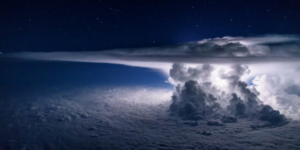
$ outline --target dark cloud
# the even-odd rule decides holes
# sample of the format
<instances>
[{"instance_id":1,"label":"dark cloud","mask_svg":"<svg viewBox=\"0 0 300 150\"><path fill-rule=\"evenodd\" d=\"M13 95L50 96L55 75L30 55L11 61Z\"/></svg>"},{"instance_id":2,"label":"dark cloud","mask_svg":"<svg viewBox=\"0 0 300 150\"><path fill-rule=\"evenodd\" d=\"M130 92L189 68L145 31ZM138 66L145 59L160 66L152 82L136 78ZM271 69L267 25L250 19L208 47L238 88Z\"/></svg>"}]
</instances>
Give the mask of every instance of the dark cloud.
<instances>
[{"instance_id":1,"label":"dark cloud","mask_svg":"<svg viewBox=\"0 0 300 150\"><path fill-rule=\"evenodd\" d=\"M230 113L236 115L234 116L238 116L242 117L246 116L246 107L244 103L241 99L241 98L236 95L236 93L232 93L232 97L229 101L229 106L228 104L227 109Z\"/></svg>"},{"instance_id":2,"label":"dark cloud","mask_svg":"<svg viewBox=\"0 0 300 150\"><path fill-rule=\"evenodd\" d=\"M172 112L177 114L185 119L190 120L199 120L213 115L221 106L217 103L216 104L217 98L213 94L207 91L211 86L211 82L204 82L208 81L212 71L213 71L213 67L207 63L201 66L194 67L196 68L191 67L187 68L185 65L176 63L172 65L172 67L170 70L170 76L173 80L184 84L185 85L177 84L175 93L172 97L173 102L170 107L170 109ZM201 79L201 83L197 82Z\"/></svg>"},{"instance_id":3,"label":"dark cloud","mask_svg":"<svg viewBox=\"0 0 300 150\"><path fill-rule=\"evenodd\" d=\"M183 124L191 126L198 126L199 125L197 121L184 121Z\"/></svg>"},{"instance_id":4,"label":"dark cloud","mask_svg":"<svg viewBox=\"0 0 300 150\"><path fill-rule=\"evenodd\" d=\"M170 109L173 113L177 114L185 119L190 120L198 120L212 116L213 114L217 112L220 107L220 105L215 101L217 100L211 93L207 93L200 84L196 81L191 80L186 82L185 82L183 86L179 85L175 88L177 89L172 97L173 102L170 107Z\"/></svg>"},{"instance_id":5,"label":"dark cloud","mask_svg":"<svg viewBox=\"0 0 300 150\"><path fill-rule=\"evenodd\" d=\"M223 116L221 120L223 123L236 123L237 122L237 118L230 116Z\"/></svg>"},{"instance_id":6,"label":"dark cloud","mask_svg":"<svg viewBox=\"0 0 300 150\"><path fill-rule=\"evenodd\" d=\"M268 121L273 124L286 124L287 122L287 120L284 115L280 114L280 112L276 110L272 110L274 109L270 106L268 105L262 105L258 107L257 110L256 114L259 119L264 121Z\"/></svg>"},{"instance_id":7,"label":"dark cloud","mask_svg":"<svg viewBox=\"0 0 300 150\"><path fill-rule=\"evenodd\" d=\"M211 136L213 134L207 131L203 131L202 134L203 135L207 136Z\"/></svg>"},{"instance_id":8,"label":"dark cloud","mask_svg":"<svg viewBox=\"0 0 300 150\"><path fill-rule=\"evenodd\" d=\"M250 91L247 87L247 83L240 81L239 81L237 85L237 86L239 89L239 90L244 97L245 101L246 100L245 104L246 102L248 114L253 113L254 109L258 107L258 103L259 99L258 100L257 95Z\"/></svg>"},{"instance_id":9,"label":"dark cloud","mask_svg":"<svg viewBox=\"0 0 300 150\"><path fill-rule=\"evenodd\" d=\"M217 121L209 121L208 120L207 125L212 126L223 126L225 125Z\"/></svg>"},{"instance_id":10,"label":"dark cloud","mask_svg":"<svg viewBox=\"0 0 300 150\"><path fill-rule=\"evenodd\" d=\"M300 97L300 86L298 85L292 85L288 87L287 87L284 91L289 94L294 94Z\"/></svg>"}]
</instances>

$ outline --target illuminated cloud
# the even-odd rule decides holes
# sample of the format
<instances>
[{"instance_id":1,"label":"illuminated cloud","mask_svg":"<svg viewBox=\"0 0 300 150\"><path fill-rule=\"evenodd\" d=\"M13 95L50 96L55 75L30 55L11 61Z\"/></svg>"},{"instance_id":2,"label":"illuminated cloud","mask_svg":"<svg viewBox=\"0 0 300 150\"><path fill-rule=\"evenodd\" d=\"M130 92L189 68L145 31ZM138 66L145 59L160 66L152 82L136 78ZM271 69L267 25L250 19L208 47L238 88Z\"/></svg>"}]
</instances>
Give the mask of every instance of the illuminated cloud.
<instances>
[{"instance_id":1,"label":"illuminated cloud","mask_svg":"<svg viewBox=\"0 0 300 150\"><path fill-rule=\"evenodd\" d=\"M299 97L297 94L298 90L293 88L300 85L300 81L296 75L299 74L300 50L300 37L292 35L266 35L264 36L240 37L229 37L215 38L175 45L159 47L128 49L118 49L101 51L79 52L26 52L2 54L1 57L7 57L51 61L63 61L118 64L156 69L161 70L165 75L169 77L168 82L175 86L179 83L183 85L190 80L196 81L200 84L206 83L207 91L222 98L222 90L226 93L221 101L217 102L224 108L234 96L231 93L235 93L244 100L244 103L248 110L250 106L248 103L249 98L255 102L269 105L291 118L298 118L300 108L298 102ZM278 83L271 81L272 75L276 75L285 80L283 81L278 79ZM243 112L243 104L237 101L240 107L234 109ZM288 76L293 82L287 80Z\"/></svg>"},{"instance_id":2,"label":"illuminated cloud","mask_svg":"<svg viewBox=\"0 0 300 150\"><path fill-rule=\"evenodd\" d=\"M199 41L169 46L145 48L127 49L118 49L101 51L79 52L27 52L8 54L4 55L6 56L24 58L30 59L47 60L69 61L84 62L102 62L122 64L122 63L126 64L125 61L153 62L165 62L172 63L176 62L187 63L208 63L212 64L225 63L257 63L261 62L294 61L299 61L300 53L300 37L289 35L264 35L266 36L242 37L227 37L210 39L206 39Z\"/></svg>"},{"instance_id":3,"label":"illuminated cloud","mask_svg":"<svg viewBox=\"0 0 300 150\"><path fill-rule=\"evenodd\" d=\"M211 65L206 64L193 67L188 67L182 64L174 64L170 70L170 76L169 80L172 81L174 85L176 85L174 93L172 97L172 104L169 106L172 113L187 120L220 119L224 115L228 114L238 118L256 118L261 120L268 121L273 124L286 124L285 114L288 118L299 119L300 106L298 92L298 90L293 87L298 87L296 82L287 81L291 78L287 76L281 82L280 78L268 78L267 75L256 76L253 81L254 85L250 86L245 82L241 80L242 76L251 72L247 66L235 64L228 68L221 68ZM225 84L218 84L217 81L223 81ZM214 75L217 71L218 76L214 76Z\"/></svg>"}]
</instances>

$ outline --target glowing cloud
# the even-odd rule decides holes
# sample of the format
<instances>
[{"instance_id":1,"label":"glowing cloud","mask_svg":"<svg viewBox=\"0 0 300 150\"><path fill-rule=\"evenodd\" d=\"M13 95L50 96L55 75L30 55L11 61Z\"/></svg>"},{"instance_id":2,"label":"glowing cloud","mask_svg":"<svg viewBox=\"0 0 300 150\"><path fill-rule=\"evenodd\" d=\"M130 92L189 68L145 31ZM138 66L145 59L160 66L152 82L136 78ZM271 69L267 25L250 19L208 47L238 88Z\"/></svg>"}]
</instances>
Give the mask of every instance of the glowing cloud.
<instances>
[{"instance_id":1,"label":"glowing cloud","mask_svg":"<svg viewBox=\"0 0 300 150\"><path fill-rule=\"evenodd\" d=\"M224 98L224 102L220 101L220 106L228 104L229 99L236 99L231 102L238 102L239 97L242 99L248 99L247 93L252 93L256 95L254 99L259 103L267 104L280 111L288 117L298 118L300 110L299 99L299 95L293 93L294 89L290 88L300 86L300 80L298 76L300 73L300 37L292 35L267 35L263 36L243 37L228 37L209 39L170 46L132 49L118 49L101 51L81 52L27 52L2 54L1 57L7 57L51 61L67 61L97 63L108 63L150 68L161 70L167 76L169 76L168 82L174 85L181 83L182 85L191 80L197 81L201 85L193 84L198 88L203 89L201 84L207 82L211 83L210 88L206 89L210 93L216 94L220 97L221 91L228 93ZM232 96L231 92L235 92L237 96ZM244 104L249 109L250 105ZM273 76L279 77L273 80ZM252 87L247 86L246 82Z\"/></svg>"}]
</instances>

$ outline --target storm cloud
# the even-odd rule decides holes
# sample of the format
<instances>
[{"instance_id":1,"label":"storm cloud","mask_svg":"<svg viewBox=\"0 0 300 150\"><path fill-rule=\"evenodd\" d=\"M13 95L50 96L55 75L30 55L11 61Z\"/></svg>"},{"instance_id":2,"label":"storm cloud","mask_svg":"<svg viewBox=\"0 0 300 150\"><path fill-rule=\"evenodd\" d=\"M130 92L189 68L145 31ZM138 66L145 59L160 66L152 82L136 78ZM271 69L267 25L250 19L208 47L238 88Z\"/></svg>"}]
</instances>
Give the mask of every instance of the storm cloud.
<instances>
[{"instance_id":1,"label":"storm cloud","mask_svg":"<svg viewBox=\"0 0 300 150\"><path fill-rule=\"evenodd\" d=\"M287 123L287 119L279 111L275 110L270 106L265 104L258 98L259 92L253 87L248 87L248 84L240 79L242 75L250 71L247 66L243 66L238 64L231 66L231 69L226 71L222 70L219 73L219 78L226 81L231 90L224 90L216 84L211 83L211 74L214 69L209 69L214 67L208 64L200 66L192 67L187 67L182 64L174 64L170 70L170 77L174 80L179 82L175 89L172 98L172 103L170 106L171 113L180 117L184 120L220 119L223 123L232 122L237 122L237 118L255 118L263 121L267 121L274 125ZM222 101L226 103L226 107L221 106ZM197 72L196 75L192 73Z\"/></svg>"},{"instance_id":2,"label":"storm cloud","mask_svg":"<svg viewBox=\"0 0 300 150\"><path fill-rule=\"evenodd\" d=\"M265 35L261 36L237 37L225 37L208 39L180 44L159 47L124 49L119 49L84 52L33 52L5 53L0 56L27 59L57 61L64 61L119 64L157 69L162 70L165 75L169 77L168 82L176 86L174 97L177 105L182 104L183 109L185 107L187 112L200 108L205 111L202 107L213 106L219 105L230 113L237 116L249 116L249 113L254 113L259 105L269 105L289 117L297 119L300 113L299 94L297 88L300 84L300 80L296 77L299 72L300 50L300 40L299 36L293 35ZM190 102L186 93L191 87L203 92L198 93L194 93L194 97L201 98L205 100L196 103ZM208 99L217 99L210 103ZM231 110L226 110L231 101L232 105L228 107ZM278 78L274 78L273 75L278 76ZM236 101L230 99L241 99ZM293 83L290 79L294 79Z\"/></svg>"},{"instance_id":3,"label":"storm cloud","mask_svg":"<svg viewBox=\"0 0 300 150\"><path fill-rule=\"evenodd\" d=\"M270 142L266 141L289 143L291 135L295 136L294 143L300 138L295 134L299 123L290 122L289 118L299 119L300 106L297 88L300 84L300 80L296 77L300 71L296 67L284 64L273 67L260 62L256 67L243 59L243 64L233 60L237 58L237 51L220 50L229 63L222 64L214 63L220 58L207 57L208 62L189 64L190 60L184 57L186 63L174 62L176 59L163 60L170 64L164 66L168 75L168 82L174 85L174 91L161 89L127 88L106 90L88 89L77 92L62 94L52 97L47 96L35 104L18 109L15 114L6 116L14 116L27 121L22 121L16 125L19 129L11 128L9 123L4 129L12 131L21 131L24 122L28 122L28 115L33 126L36 120L41 121L41 125L47 125L47 129L53 130L50 122L57 122L56 128L69 137L76 135L74 131L81 132L79 138L104 145L116 139L115 150L123 147L119 144L138 143L129 148L143 146L147 148L160 149L168 148L172 149L187 149L187 147L179 147L178 141L185 140L191 143L188 147L199 144L199 138L213 146L207 149L219 149L224 146L229 149L242 149L247 146L255 146L260 139L262 145L268 146ZM132 61L125 56L100 53L88 52L82 57L84 53L23 53L30 58L36 58L42 60L49 60L116 63L143 67L156 68L162 67L162 63L153 58L149 61L143 60L138 54ZM240 57L255 59L251 54L251 50L243 48L240 45L247 45L250 41L255 42L249 44L258 44L258 42L252 39L243 41L235 48L241 51ZM28 129L28 133L37 134L47 130L37 130L38 132ZM160 141L169 144L153 143L153 139ZM46 140L49 136L44 133L41 139ZM270 128L262 130L267 127L276 127L286 125L282 128ZM217 44L222 44L222 39L215 40ZM226 49L235 47L229 44ZM19 137L25 137L30 134L23 134ZM80 124L79 129L72 126ZM260 136L267 133L267 138ZM286 59L294 58L296 56L290 56ZM64 124L69 124L66 130ZM198 59L205 58L199 55ZM243 139L248 136L252 139ZM229 135L232 140L228 140Z\"/></svg>"}]
</instances>

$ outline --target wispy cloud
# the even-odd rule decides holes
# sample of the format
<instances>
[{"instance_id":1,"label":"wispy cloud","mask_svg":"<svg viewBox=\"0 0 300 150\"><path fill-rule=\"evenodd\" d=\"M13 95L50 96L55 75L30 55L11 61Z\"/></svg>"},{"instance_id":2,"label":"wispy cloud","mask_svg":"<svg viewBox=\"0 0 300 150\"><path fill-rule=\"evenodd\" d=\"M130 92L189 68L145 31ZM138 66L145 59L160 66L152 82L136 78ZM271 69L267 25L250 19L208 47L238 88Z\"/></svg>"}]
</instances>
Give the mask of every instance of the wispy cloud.
<instances>
[{"instance_id":1,"label":"wispy cloud","mask_svg":"<svg viewBox=\"0 0 300 150\"><path fill-rule=\"evenodd\" d=\"M168 46L147 48L127 49L118 49L101 51L79 52L27 52L6 54L5 56L30 59L47 60L67 61L86 62L93 62L97 63L101 62L114 63L125 63L121 61L132 61L155 62L167 62L172 63L176 62L189 63L216 63L214 64L223 63L245 63L289 61L299 61L300 53L300 39L298 36L290 35L266 35L264 36L242 37L228 37L209 39L205 39L200 41Z\"/></svg>"}]
</instances>

